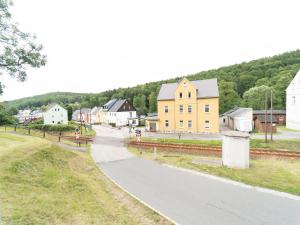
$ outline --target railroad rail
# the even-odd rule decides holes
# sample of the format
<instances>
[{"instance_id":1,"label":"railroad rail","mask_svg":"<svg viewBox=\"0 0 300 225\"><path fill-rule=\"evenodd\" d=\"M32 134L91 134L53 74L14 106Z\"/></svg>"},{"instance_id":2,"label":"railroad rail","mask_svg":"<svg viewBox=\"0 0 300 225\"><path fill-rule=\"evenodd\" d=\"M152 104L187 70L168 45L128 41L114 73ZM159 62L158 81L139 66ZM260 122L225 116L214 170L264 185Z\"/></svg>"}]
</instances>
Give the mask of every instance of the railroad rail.
<instances>
[{"instance_id":1,"label":"railroad rail","mask_svg":"<svg viewBox=\"0 0 300 225\"><path fill-rule=\"evenodd\" d=\"M132 141L128 143L129 146L145 148L152 148L163 149L166 151L181 152L193 154L204 154L221 156L222 152L222 148L219 146L213 146L184 144L161 143L155 142L142 142ZM274 157L295 158L300 159L300 150L299 152L295 151L281 150L274 150L258 148L251 148L250 151L250 157Z\"/></svg>"}]
</instances>

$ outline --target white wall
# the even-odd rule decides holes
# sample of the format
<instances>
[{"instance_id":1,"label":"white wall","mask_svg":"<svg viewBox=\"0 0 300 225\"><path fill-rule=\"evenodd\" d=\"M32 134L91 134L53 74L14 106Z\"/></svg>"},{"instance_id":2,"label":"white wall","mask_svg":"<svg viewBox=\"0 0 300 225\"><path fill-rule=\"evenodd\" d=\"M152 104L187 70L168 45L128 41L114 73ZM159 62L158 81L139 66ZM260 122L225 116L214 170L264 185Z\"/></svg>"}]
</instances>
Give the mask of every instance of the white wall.
<instances>
[{"instance_id":1,"label":"white wall","mask_svg":"<svg viewBox=\"0 0 300 225\"><path fill-rule=\"evenodd\" d=\"M136 117L136 111L128 111L124 112L107 112L105 119L106 120L105 123L115 123L117 127L118 126L126 126L129 118Z\"/></svg>"},{"instance_id":2,"label":"white wall","mask_svg":"<svg viewBox=\"0 0 300 225\"><path fill-rule=\"evenodd\" d=\"M300 70L290 84L286 91L286 126L287 128L300 130Z\"/></svg>"},{"instance_id":3,"label":"white wall","mask_svg":"<svg viewBox=\"0 0 300 225\"><path fill-rule=\"evenodd\" d=\"M252 109L242 113L239 117L235 117L234 120L234 129L240 131L247 132L251 132L253 127L252 126L253 115L253 111Z\"/></svg>"},{"instance_id":4,"label":"white wall","mask_svg":"<svg viewBox=\"0 0 300 225\"><path fill-rule=\"evenodd\" d=\"M68 124L68 115L67 110L60 106L60 105L56 105L54 106L46 112L44 114L44 124Z\"/></svg>"}]
</instances>

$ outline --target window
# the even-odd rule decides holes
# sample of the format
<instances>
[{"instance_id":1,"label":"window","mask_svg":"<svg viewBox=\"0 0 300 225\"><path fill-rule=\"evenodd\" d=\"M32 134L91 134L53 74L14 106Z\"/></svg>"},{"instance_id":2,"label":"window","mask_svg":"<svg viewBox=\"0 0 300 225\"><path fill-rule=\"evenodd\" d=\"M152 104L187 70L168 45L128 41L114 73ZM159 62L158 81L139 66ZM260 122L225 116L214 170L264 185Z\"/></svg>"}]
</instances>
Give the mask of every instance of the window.
<instances>
[{"instance_id":1,"label":"window","mask_svg":"<svg viewBox=\"0 0 300 225\"><path fill-rule=\"evenodd\" d=\"M293 101L292 99L294 105L296 102L296 96L294 96L292 97Z\"/></svg>"},{"instance_id":2,"label":"window","mask_svg":"<svg viewBox=\"0 0 300 225\"><path fill-rule=\"evenodd\" d=\"M179 124L180 128L183 128L184 126L183 120L180 120Z\"/></svg>"},{"instance_id":3,"label":"window","mask_svg":"<svg viewBox=\"0 0 300 225\"><path fill-rule=\"evenodd\" d=\"M165 113L168 113L168 106L165 106L164 109Z\"/></svg>"},{"instance_id":4,"label":"window","mask_svg":"<svg viewBox=\"0 0 300 225\"><path fill-rule=\"evenodd\" d=\"M184 112L183 111L183 105L180 105L179 108L180 113Z\"/></svg>"},{"instance_id":5,"label":"window","mask_svg":"<svg viewBox=\"0 0 300 225\"><path fill-rule=\"evenodd\" d=\"M210 127L210 121L208 120L205 121L205 127L204 125L205 129L209 129Z\"/></svg>"},{"instance_id":6,"label":"window","mask_svg":"<svg viewBox=\"0 0 300 225\"><path fill-rule=\"evenodd\" d=\"M183 95L181 91L179 94L180 99L181 98L182 100Z\"/></svg>"},{"instance_id":7,"label":"window","mask_svg":"<svg viewBox=\"0 0 300 225\"><path fill-rule=\"evenodd\" d=\"M191 92L188 92L188 98L191 98L192 95Z\"/></svg>"},{"instance_id":8,"label":"window","mask_svg":"<svg viewBox=\"0 0 300 225\"><path fill-rule=\"evenodd\" d=\"M206 104L205 107L205 112L209 112L210 110L210 108L208 104Z\"/></svg>"},{"instance_id":9,"label":"window","mask_svg":"<svg viewBox=\"0 0 300 225\"><path fill-rule=\"evenodd\" d=\"M167 120L165 120L165 126L166 128L169 127L169 121Z\"/></svg>"},{"instance_id":10,"label":"window","mask_svg":"<svg viewBox=\"0 0 300 225\"><path fill-rule=\"evenodd\" d=\"M57 111L60 111L60 109L57 109Z\"/></svg>"},{"instance_id":11,"label":"window","mask_svg":"<svg viewBox=\"0 0 300 225\"><path fill-rule=\"evenodd\" d=\"M54 121L51 122L54 124Z\"/></svg>"},{"instance_id":12,"label":"window","mask_svg":"<svg viewBox=\"0 0 300 225\"><path fill-rule=\"evenodd\" d=\"M192 105L188 105L188 112L191 113L192 111Z\"/></svg>"},{"instance_id":13,"label":"window","mask_svg":"<svg viewBox=\"0 0 300 225\"><path fill-rule=\"evenodd\" d=\"M188 128L192 128L192 121L190 119L188 122Z\"/></svg>"}]
</instances>

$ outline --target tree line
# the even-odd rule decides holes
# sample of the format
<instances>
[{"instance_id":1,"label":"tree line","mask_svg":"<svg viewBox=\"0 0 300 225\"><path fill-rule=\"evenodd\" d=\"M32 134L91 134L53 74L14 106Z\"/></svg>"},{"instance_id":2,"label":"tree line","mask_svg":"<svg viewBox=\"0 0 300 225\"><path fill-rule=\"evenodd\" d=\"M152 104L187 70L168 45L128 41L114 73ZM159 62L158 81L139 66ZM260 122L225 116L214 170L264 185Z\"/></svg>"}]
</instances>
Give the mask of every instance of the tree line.
<instances>
[{"instance_id":1,"label":"tree line","mask_svg":"<svg viewBox=\"0 0 300 225\"><path fill-rule=\"evenodd\" d=\"M300 49L282 54L229 66L185 76L190 80L199 80L204 79L217 78L219 87L220 97L220 113L223 113L235 106L251 107L255 109L263 109L264 105L265 93L269 93L272 88L274 95L274 100L273 104L275 109L285 109L285 90L297 72L300 68ZM17 108L18 109L39 107L47 104L51 102L57 102L69 107L73 110L83 107L89 108L102 105L112 98L126 98L132 103L137 110L139 114L145 114L157 111L157 104L156 100L160 89L161 84L166 83L177 82L181 77L143 84L132 87L110 90L95 94L59 93L53 93L7 102L8 106Z\"/></svg>"}]
</instances>

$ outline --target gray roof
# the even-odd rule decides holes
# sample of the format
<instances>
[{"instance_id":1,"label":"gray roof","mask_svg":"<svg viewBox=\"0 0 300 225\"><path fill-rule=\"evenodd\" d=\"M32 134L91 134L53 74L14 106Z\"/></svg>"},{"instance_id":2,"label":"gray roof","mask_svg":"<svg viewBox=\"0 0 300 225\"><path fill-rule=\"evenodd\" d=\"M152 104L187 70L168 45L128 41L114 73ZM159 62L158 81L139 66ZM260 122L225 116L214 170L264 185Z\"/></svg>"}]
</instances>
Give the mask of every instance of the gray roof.
<instances>
[{"instance_id":1,"label":"gray roof","mask_svg":"<svg viewBox=\"0 0 300 225\"><path fill-rule=\"evenodd\" d=\"M286 110L272 110L272 114L284 114L284 115L286 114ZM262 115L266 114L265 113L265 110L253 110L253 114ZM270 114L271 112L271 110L267 110L267 114Z\"/></svg>"},{"instance_id":2,"label":"gray roof","mask_svg":"<svg viewBox=\"0 0 300 225\"><path fill-rule=\"evenodd\" d=\"M198 91L198 94L197 98L219 97L219 93L217 79L206 79L208 80L204 80L190 81L195 87ZM179 83L170 83L166 84L162 84L157 100L171 100L175 98L175 92L177 87Z\"/></svg>"},{"instance_id":3,"label":"gray roof","mask_svg":"<svg viewBox=\"0 0 300 225\"><path fill-rule=\"evenodd\" d=\"M230 117L235 117L240 115L246 112L251 111L252 111L252 108L234 108L236 109L231 112L227 114L226 115Z\"/></svg>"},{"instance_id":4,"label":"gray roof","mask_svg":"<svg viewBox=\"0 0 300 225\"><path fill-rule=\"evenodd\" d=\"M108 111L111 112L117 112L127 100L125 99L120 99L116 101L115 101L113 105L112 105Z\"/></svg>"},{"instance_id":5,"label":"gray roof","mask_svg":"<svg viewBox=\"0 0 300 225\"><path fill-rule=\"evenodd\" d=\"M108 101L103 107L108 110L117 102L115 101L119 101L117 99L113 99L109 101Z\"/></svg>"}]
</instances>

